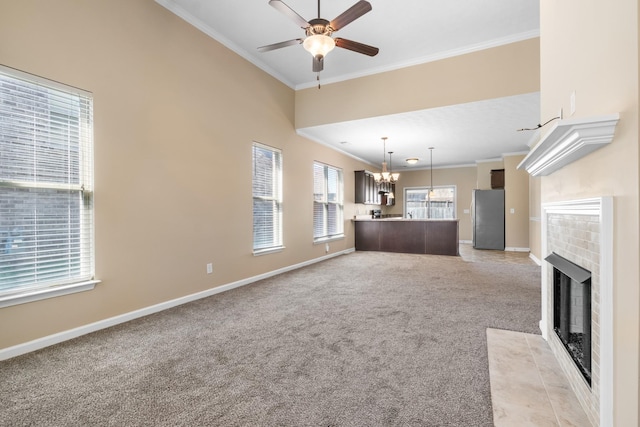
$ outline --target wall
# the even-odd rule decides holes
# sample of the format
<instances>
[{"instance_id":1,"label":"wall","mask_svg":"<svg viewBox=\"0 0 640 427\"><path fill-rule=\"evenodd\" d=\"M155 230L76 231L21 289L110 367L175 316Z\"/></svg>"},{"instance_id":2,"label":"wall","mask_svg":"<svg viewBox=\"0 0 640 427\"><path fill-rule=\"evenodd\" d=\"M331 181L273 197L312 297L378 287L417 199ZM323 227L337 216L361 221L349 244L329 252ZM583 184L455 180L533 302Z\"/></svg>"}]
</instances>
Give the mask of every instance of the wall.
<instances>
[{"instance_id":1,"label":"wall","mask_svg":"<svg viewBox=\"0 0 640 427\"><path fill-rule=\"evenodd\" d=\"M323 85L319 92L316 87L296 91L295 110L295 125L297 129L324 124L419 110L535 92L539 92L539 39L535 38L454 57L338 83Z\"/></svg>"},{"instance_id":2,"label":"wall","mask_svg":"<svg viewBox=\"0 0 640 427\"><path fill-rule=\"evenodd\" d=\"M541 178L537 177L529 177L529 233L530 257L540 265L543 258L542 254L541 241L542 230L541 225L541 203L540 198Z\"/></svg>"},{"instance_id":3,"label":"wall","mask_svg":"<svg viewBox=\"0 0 640 427\"><path fill-rule=\"evenodd\" d=\"M621 0L614 2L585 2L578 0L541 0L541 121L556 116L561 107L567 117L583 118L620 112L620 117L613 143L540 180L540 199L542 203L602 196L614 196L614 224L613 307L615 331L614 336L614 415L613 426L635 426L640 424L639 413L640 308L639 225L639 125L639 38L638 31L639 13L637 0ZM571 114L571 95L575 90L575 113Z\"/></svg>"},{"instance_id":4,"label":"wall","mask_svg":"<svg viewBox=\"0 0 640 427\"><path fill-rule=\"evenodd\" d=\"M2 1L0 20L0 59L2 64L90 91L94 95L96 276L103 282L91 291L0 309L0 349L5 348L208 289L324 256L325 246L312 244L313 160L317 160L343 168L345 180L345 239L330 243L331 253L353 248L353 170L362 169L367 165L297 136L293 127L295 92L203 34L151 0L119 0L80 2L72 0L44 1ZM253 140L283 149L284 179L284 252L256 257L252 256L251 144ZM207 276L205 265L212 262L215 273Z\"/></svg>"},{"instance_id":5,"label":"wall","mask_svg":"<svg viewBox=\"0 0 640 427\"><path fill-rule=\"evenodd\" d=\"M499 159L500 160L489 160L477 161L476 189L486 190L487 189L491 189L491 170L498 169L503 169L505 168L503 160Z\"/></svg>"},{"instance_id":6,"label":"wall","mask_svg":"<svg viewBox=\"0 0 640 427\"><path fill-rule=\"evenodd\" d=\"M517 166L525 156L523 155L512 155L504 157L505 179L505 245L507 250L528 251L529 247L529 176L526 171L517 169Z\"/></svg>"}]
</instances>

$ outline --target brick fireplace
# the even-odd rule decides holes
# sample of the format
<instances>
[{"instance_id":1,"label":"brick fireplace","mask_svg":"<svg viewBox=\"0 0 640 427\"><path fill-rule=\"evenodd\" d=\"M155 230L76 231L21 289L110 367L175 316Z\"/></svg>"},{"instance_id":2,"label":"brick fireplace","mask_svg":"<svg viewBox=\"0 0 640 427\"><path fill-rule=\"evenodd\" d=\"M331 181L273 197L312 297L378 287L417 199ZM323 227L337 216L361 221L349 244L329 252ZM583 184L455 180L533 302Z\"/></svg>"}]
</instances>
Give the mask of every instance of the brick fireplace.
<instances>
[{"instance_id":1,"label":"brick fireplace","mask_svg":"<svg viewBox=\"0 0 640 427\"><path fill-rule=\"evenodd\" d=\"M571 386L593 425L598 426L610 425L612 419L613 397L613 316L612 263L613 203L610 197L547 203L542 206L542 254L550 260L542 262L542 308L541 331L567 376ZM590 273L589 281L590 301L582 306L588 306L590 310L589 357L582 366L565 342L557 332L557 309L561 295L556 284L559 276L553 262L559 258ZM585 377L584 365L588 365L590 378Z\"/></svg>"}]
</instances>

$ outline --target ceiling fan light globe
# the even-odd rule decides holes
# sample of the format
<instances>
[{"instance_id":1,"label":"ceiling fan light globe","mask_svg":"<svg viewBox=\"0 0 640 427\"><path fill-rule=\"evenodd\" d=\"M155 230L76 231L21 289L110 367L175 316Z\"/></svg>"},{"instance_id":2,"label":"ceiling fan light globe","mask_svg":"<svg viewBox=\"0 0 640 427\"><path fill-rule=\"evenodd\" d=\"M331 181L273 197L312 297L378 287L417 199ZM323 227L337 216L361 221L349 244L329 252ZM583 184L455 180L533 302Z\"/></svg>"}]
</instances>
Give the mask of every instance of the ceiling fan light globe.
<instances>
[{"instance_id":1,"label":"ceiling fan light globe","mask_svg":"<svg viewBox=\"0 0 640 427\"><path fill-rule=\"evenodd\" d=\"M303 45L304 49L311 53L314 58L318 56L324 57L328 53L335 48L335 42L333 38L325 35L316 34L309 36L304 40Z\"/></svg>"}]
</instances>

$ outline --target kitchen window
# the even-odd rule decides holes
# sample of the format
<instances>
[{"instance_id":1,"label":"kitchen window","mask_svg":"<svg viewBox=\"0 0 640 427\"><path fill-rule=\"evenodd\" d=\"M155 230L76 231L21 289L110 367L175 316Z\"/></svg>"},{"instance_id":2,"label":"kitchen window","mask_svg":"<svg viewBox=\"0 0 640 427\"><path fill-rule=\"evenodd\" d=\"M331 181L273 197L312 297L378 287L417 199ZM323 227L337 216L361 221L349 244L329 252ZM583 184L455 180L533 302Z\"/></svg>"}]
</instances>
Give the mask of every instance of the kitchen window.
<instances>
[{"instance_id":1,"label":"kitchen window","mask_svg":"<svg viewBox=\"0 0 640 427\"><path fill-rule=\"evenodd\" d=\"M253 149L253 254L258 255L280 250L283 248L282 218L282 152L278 149L254 142Z\"/></svg>"},{"instance_id":2,"label":"kitchen window","mask_svg":"<svg viewBox=\"0 0 640 427\"><path fill-rule=\"evenodd\" d=\"M0 67L0 307L91 289L97 282L94 278L93 181L93 151L92 95L88 92L5 67Z\"/></svg>"},{"instance_id":3,"label":"kitchen window","mask_svg":"<svg viewBox=\"0 0 640 427\"><path fill-rule=\"evenodd\" d=\"M421 219L456 219L456 209L455 205L456 195L456 186L439 186L433 188L431 193L429 187L407 187L404 191L404 210L406 218Z\"/></svg>"},{"instance_id":4,"label":"kitchen window","mask_svg":"<svg viewBox=\"0 0 640 427\"><path fill-rule=\"evenodd\" d=\"M313 218L313 232L314 242L324 241L344 237L343 204L343 174L341 169L314 161L314 195Z\"/></svg>"}]
</instances>

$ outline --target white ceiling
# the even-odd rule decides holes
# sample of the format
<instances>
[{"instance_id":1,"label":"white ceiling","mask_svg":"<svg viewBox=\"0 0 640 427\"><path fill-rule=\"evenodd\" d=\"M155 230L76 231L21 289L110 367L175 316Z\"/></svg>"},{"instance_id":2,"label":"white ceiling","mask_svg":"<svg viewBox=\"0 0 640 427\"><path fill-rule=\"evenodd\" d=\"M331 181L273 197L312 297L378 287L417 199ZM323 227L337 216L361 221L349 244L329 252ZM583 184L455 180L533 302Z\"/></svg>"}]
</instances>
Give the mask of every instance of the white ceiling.
<instances>
[{"instance_id":1,"label":"white ceiling","mask_svg":"<svg viewBox=\"0 0 640 427\"><path fill-rule=\"evenodd\" d=\"M373 58L337 47L327 55L320 77L322 85L427 62L539 36L539 0L451 0L446 2L431 0L407 0L393 1L369 0L373 9L333 35L378 47L381 52ZM332 124L297 130L302 135L378 166L382 159L382 136L387 136L387 151L393 151L393 169L405 168L405 158L416 157L422 159L414 168L428 168L429 147L433 146L433 167L474 164L478 161L498 158L503 154L527 151L533 136L530 132L516 132L519 128L536 126L539 122L539 93L517 96L355 121ZM301 89L317 85L316 74L311 71L312 57L300 44L264 53L256 51L260 46L303 37L305 32L285 15L269 5L268 0L155 0L162 5L265 71L294 89ZM321 17L331 20L353 5L357 0L323 0L321 4ZM317 18L317 0L283 0L287 5L306 20Z\"/></svg>"}]
</instances>

